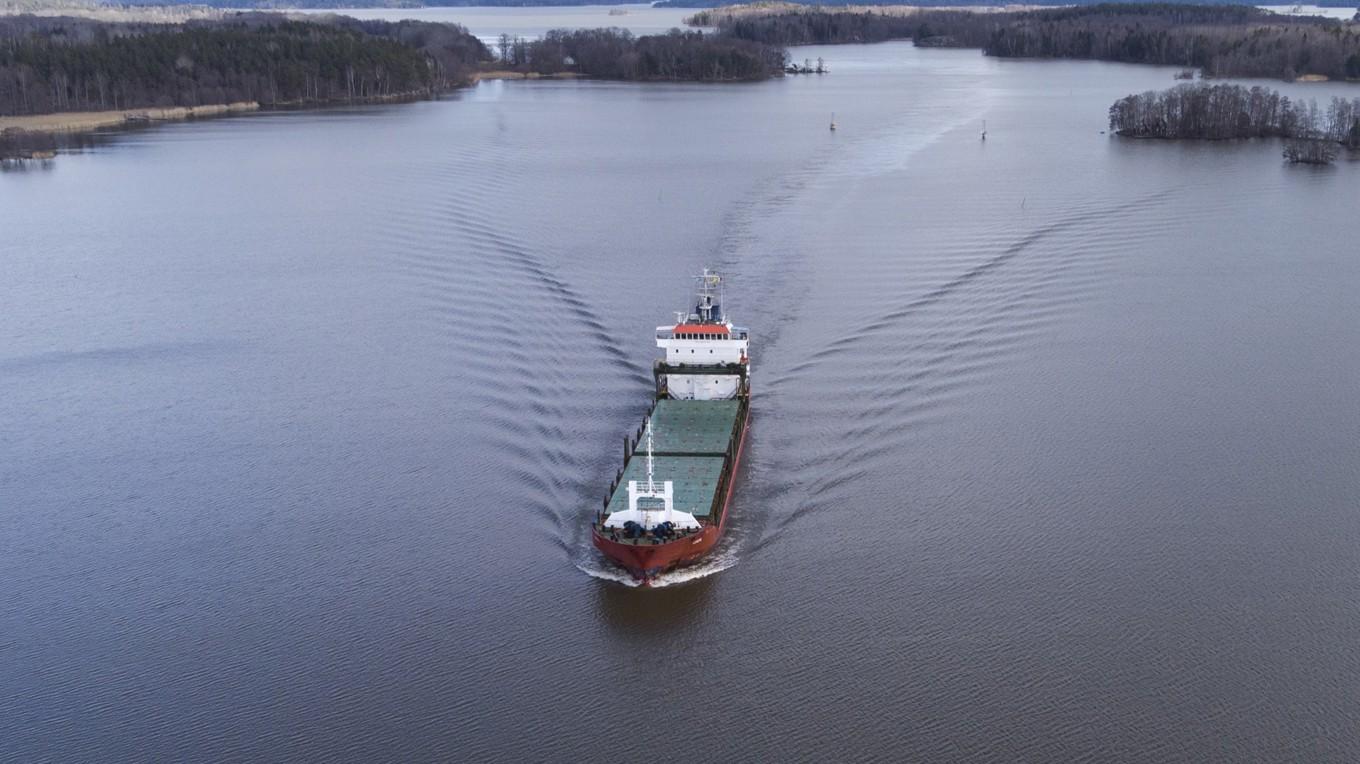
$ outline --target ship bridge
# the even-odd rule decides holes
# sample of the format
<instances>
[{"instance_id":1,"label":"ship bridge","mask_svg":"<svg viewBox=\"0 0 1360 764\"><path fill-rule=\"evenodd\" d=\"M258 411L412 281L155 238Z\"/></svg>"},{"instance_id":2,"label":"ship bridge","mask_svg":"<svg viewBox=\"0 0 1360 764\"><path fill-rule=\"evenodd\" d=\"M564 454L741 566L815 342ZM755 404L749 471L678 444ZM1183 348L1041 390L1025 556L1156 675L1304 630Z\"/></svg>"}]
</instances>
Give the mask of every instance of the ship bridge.
<instances>
[{"instance_id":1,"label":"ship bridge","mask_svg":"<svg viewBox=\"0 0 1360 764\"><path fill-rule=\"evenodd\" d=\"M742 391L745 377L749 376L749 334L747 329L735 326L724 318L720 299L715 301L715 290L721 290L721 278L706 269L700 279L700 290L694 311L678 313L676 324L656 327L656 344L665 353L659 364L666 367L685 367L685 373L662 373L657 382L672 399L719 400L736 398ZM743 367L738 370L723 367Z\"/></svg>"}]
</instances>

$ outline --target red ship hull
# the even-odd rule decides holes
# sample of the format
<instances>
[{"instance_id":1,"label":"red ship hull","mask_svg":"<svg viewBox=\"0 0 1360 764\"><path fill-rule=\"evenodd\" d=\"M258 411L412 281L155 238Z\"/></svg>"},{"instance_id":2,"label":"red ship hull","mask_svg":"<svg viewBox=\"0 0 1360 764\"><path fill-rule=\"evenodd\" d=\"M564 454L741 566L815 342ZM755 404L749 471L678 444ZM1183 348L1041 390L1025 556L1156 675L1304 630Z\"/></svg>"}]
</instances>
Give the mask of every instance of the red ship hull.
<instances>
[{"instance_id":1,"label":"red ship hull","mask_svg":"<svg viewBox=\"0 0 1360 764\"><path fill-rule=\"evenodd\" d=\"M720 538L725 527L728 506L736 482L735 477L739 467L750 418L742 423L741 432L722 504L717 525L706 525L700 533L661 544L631 544L614 541L601 533L598 523L592 529L593 543L604 555L625 569L644 586L650 586L655 578L678 567L694 562L709 552Z\"/></svg>"}]
</instances>

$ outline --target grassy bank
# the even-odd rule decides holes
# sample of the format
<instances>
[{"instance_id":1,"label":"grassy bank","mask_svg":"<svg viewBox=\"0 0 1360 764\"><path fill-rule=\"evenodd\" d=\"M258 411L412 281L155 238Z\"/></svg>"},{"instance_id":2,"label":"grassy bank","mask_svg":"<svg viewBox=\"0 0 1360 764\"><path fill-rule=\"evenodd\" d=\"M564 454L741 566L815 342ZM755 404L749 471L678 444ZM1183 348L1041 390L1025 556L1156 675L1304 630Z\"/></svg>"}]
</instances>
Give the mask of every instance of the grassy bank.
<instances>
[{"instance_id":1,"label":"grassy bank","mask_svg":"<svg viewBox=\"0 0 1360 764\"><path fill-rule=\"evenodd\" d=\"M236 102L227 104L213 104L190 107L179 107L81 112L70 112L17 116L0 116L0 134L27 133L75 133L123 127L143 123L182 120L253 111L260 109L258 102Z\"/></svg>"}]
</instances>

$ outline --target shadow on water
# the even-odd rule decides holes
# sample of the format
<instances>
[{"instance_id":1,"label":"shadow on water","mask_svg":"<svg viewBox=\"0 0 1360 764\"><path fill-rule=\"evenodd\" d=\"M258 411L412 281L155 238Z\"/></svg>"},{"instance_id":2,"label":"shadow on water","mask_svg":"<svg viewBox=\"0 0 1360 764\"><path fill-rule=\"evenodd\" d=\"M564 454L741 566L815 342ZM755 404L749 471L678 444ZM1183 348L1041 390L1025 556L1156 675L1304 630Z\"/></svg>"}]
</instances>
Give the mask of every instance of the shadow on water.
<instances>
[{"instance_id":1,"label":"shadow on water","mask_svg":"<svg viewBox=\"0 0 1360 764\"><path fill-rule=\"evenodd\" d=\"M384 110L390 111L396 106L435 101L457 101L466 97L463 90L440 94L433 98L404 98L378 103L319 105L276 105L255 112L222 114L161 120L133 119L118 125L101 127L93 130L52 133L12 129L0 131L0 158L13 168L18 162L33 159L35 154L42 155L53 153L76 153L114 143L127 135L158 130L168 125L210 121L216 122L274 114L303 113L321 116L350 116L380 113Z\"/></svg>"},{"instance_id":2,"label":"shadow on water","mask_svg":"<svg viewBox=\"0 0 1360 764\"><path fill-rule=\"evenodd\" d=\"M131 123L114 128L104 128L96 131L47 133L12 130L0 132L0 159L12 167L17 167L20 162L35 159L51 159L56 153L78 153L110 144L129 134L154 130L163 122L144 123Z\"/></svg>"},{"instance_id":3,"label":"shadow on water","mask_svg":"<svg viewBox=\"0 0 1360 764\"><path fill-rule=\"evenodd\" d=\"M697 619L695 614L707 605L719 576L706 576L679 584L656 588L629 587L601 580L596 588L597 608L609 628L624 637L647 636L672 632Z\"/></svg>"}]
</instances>

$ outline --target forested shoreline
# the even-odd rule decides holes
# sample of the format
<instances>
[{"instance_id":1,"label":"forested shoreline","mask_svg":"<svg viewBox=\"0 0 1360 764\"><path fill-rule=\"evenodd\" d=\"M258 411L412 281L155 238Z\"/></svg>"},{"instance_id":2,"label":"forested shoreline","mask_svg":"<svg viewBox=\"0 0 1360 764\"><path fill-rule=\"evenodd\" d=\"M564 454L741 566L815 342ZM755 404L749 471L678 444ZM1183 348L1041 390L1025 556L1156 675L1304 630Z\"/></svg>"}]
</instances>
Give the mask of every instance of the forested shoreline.
<instances>
[{"instance_id":1,"label":"forested shoreline","mask_svg":"<svg viewBox=\"0 0 1360 764\"><path fill-rule=\"evenodd\" d=\"M635 36L626 29L551 30L538 40L503 37L499 45L501 65L508 70L548 75L570 72L595 78L631 81L683 81L720 82L761 80L782 75L787 55L782 47L728 36L676 30L660 35Z\"/></svg>"},{"instance_id":2,"label":"forested shoreline","mask_svg":"<svg viewBox=\"0 0 1360 764\"><path fill-rule=\"evenodd\" d=\"M112 23L66 17L0 16L0 117L58 113L254 102L265 108L424 97L472 82L483 70L500 69L548 75L566 73L598 78L635 81L750 81L782 76L786 54L782 47L728 36L676 30L662 35L636 36L622 29L554 30L537 40L506 40L497 56L462 26L412 21L360 21L339 15L303 20L272 14L246 13L219 20L194 20L182 24Z\"/></svg>"},{"instance_id":3,"label":"forested shoreline","mask_svg":"<svg viewBox=\"0 0 1360 764\"><path fill-rule=\"evenodd\" d=\"M1315 17L1282 17L1248 6L1199 6L1164 4L1103 5L986 13L959 10L894 11L747 9L698 13L691 23L718 27L718 34L673 30L667 34L636 36L623 29L554 30L534 40L503 38L495 53L459 25L409 21L363 21L331 15L302 19L267 13L243 13L176 24L103 22L76 18L20 16L0 17L0 116L253 102L265 108L427 96L468 83L490 68L537 75L569 74L627 81L755 81L783 75L788 45L911 39L921 46L977 47L992 56L1089 59L1197 67L1207 76L1360 78L1360 24Z\"/></svg>"},{"instance_id":4,"label":"forested shoreline","mask_svg":"<svg viewBox=\"0 0 1360 764\"><path fill-rule=\"evenodd\" d=\"M423 96L467 82L490 51L461 26L406 21L396 23L332 17L308 23L265 14L247 14L228 21L193 21L183 24L112 24L82 19L19 17L0 18L0 115L14 116L77 111L95 111L150 107L185 107L255 101L266 106L319 104Z\"/></svg>"},{"instance_id":5,"label":"forested shoreline","mask_svg":"<svg viewBox=\"0 0 1360 764\"><path fill-rule=\"evenodd\" d=\"M1333 79L1360 79L1360 24L1319 17L1280 16L1249 6L1195 6L1171 4L1104 4L1065 8L987 13L951 10L928 10L907 14L817 9L754 13L701 12L690 19L695 25L712 26L733 37L778 45L859 43L908 38L923 46L979 48L991 56L1010 58L1064 58L1194 67L1211 77L1263 77L1289 79L1314 74Z\"/></svg>"}]
</instances>

